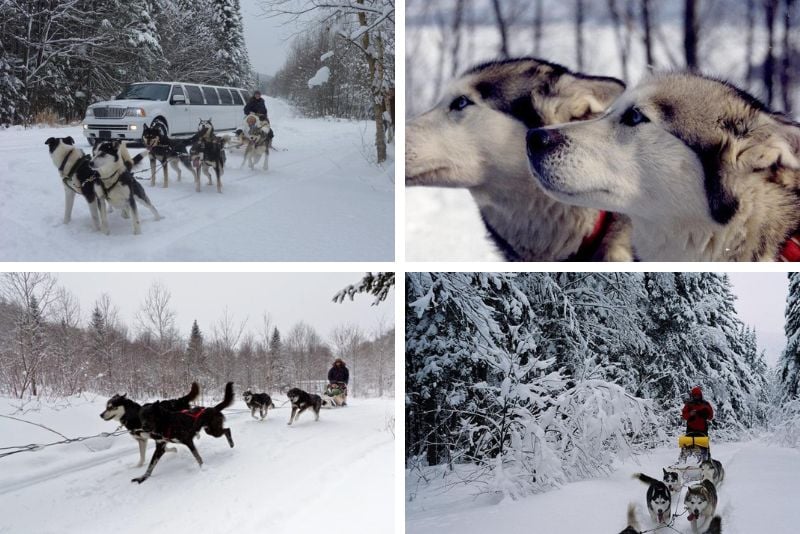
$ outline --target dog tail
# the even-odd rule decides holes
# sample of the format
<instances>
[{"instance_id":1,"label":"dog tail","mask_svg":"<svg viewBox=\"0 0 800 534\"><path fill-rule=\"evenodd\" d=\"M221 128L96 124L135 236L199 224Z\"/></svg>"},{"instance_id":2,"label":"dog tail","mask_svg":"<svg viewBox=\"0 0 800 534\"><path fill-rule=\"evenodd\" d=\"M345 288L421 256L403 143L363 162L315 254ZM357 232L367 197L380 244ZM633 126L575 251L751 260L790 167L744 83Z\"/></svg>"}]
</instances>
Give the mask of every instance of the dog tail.
<instances>
[{"instance_id":1,"label":"dog tail","mask_svg":"<svg viewBox=\"0 0 800 534\"><path fill-rule=\"evenodd\" d=\"M635 473L631 476L645 483L650 484L656 484L660 482L662 482L647 475L640 473Z\"/></svg>"},{"instance_id":2,"label":"dog tail","mask_svg":"<svg viewBox=\"0 0 800 534\"><path fill-rule=\"evenodd\" d=\"M721 534L722 530L721 529L721 516L715 516L711 521L708 530L703 534Z\"/></svg>"},{"instance_id":3,"label":"dog tail","mask_svg":"<svg viewBox=\"0 0 800 534\"><path fill-rule=\"evenodd\" d=\"M192 382L190 390L188 394L180 398L180 401L187 403L187 404L195 400L199 394L199 386L196 382Z\"/></svg>"},{"instance_id":4,"label":"dog tail","mask_svg":"<svg viewBox=\"0 0 800 534\"><path fill-rule=\"evenodd\" d=\"M230 406L234 399L233 382L228 382L225 387L225 392L223 400L218 405L214 406L214 410L220 411Z\"/></svg>"},{"instance_id":5,"label":"dog tail","mask_svg":"<svg viewBox=\"0 0 800 534\"><path fill-rule=\"evenodd\" d=\"M270 400L270 407L274 409L276 408L276 407L273 401L272 400L271 398Z\"/></svg>"}]
</instances>

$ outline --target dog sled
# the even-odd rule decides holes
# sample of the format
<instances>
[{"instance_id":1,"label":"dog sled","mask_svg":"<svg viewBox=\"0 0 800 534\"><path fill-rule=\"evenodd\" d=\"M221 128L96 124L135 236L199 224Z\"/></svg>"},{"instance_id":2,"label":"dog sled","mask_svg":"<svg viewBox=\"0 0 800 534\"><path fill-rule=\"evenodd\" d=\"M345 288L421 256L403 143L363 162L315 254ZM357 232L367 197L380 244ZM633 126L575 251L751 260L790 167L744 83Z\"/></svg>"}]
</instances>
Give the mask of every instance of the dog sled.
<instances>
[{"instance_id":1,"label":"dog sled","mask_svg":"<svg viewBox=\"0 0 800 534\"><path fill-rule=\"evenodd\" d=\"M344 383L328 383L323 394L324 405L330 407L338 407L346 405L347 387Z\"/></svg>"},{"instance_id":2,"label":"dog sled","mask_svg":"<svg viewBox=\"0 0 800 534\"><path fill-rule=\"evenodd\" d=\"M700 466L702 462L710 458L710 440L707 434L696 432L689 432L679 436L678 441L680 452L677 462L668 468L681 474L683 484L701 481L703 478L703 473Z\"/></svg>"}]
</instances>

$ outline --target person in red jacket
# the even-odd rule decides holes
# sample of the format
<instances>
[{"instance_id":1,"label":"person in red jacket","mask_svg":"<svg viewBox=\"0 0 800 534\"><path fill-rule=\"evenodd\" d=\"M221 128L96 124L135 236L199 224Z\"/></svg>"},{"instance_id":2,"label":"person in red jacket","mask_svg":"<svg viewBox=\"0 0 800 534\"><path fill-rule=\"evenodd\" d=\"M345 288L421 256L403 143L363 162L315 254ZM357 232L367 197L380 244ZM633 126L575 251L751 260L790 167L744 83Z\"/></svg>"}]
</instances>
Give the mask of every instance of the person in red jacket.
<instances>
[{"instance_id":1,"label":"person in red jacket","mask_svg":"<svg viewBox=\"0 0 800 534\"><path fill-rule=\"evenodd\" d=\"M687 421L687 433L700 433L704 435L708 435L708 421L712 420L714 415L713 408L710 403L703 399L702 390L698 385L691 389L691 398L685 402L682 412L682 418Z\"/></svg>"}]
</instances>

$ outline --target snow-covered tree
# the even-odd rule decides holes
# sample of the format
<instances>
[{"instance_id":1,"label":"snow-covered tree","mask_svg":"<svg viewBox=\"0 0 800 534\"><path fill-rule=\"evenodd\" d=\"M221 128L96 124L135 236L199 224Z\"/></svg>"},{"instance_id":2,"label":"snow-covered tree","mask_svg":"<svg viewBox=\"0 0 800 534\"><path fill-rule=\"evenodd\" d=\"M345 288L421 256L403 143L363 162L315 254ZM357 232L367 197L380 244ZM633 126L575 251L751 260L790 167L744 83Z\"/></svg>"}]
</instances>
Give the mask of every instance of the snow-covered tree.
<instances>
[{"instance_id":1,"label":"snow-covered tree","mask_svg":"<svg viewBox=\"0 0 800 534\"><path fill-rule=\"evenodd\" d=\"M778 363L779 377L783 389L782 399L787 400L797 398L798 394L800 377L800 273L796 272L788 273L789 281L789 292L787 297L785 330L787 344Z\"/></svg>"},{"instance_id":2,"label":"snow-covered tree","mask_svg":"<svg viewBox=\"0 0 800 534\"><path fill-rule=\"evenodd\" d=\"M227 65L226 69L220 73L222 85L231 85L237 87L251 87L253 83L248 53L244 41L242 18L239 0L210 0L213 14L214 26L214 33L219 47L216 53L217 64Z\"/></svg>"}]
</instances>

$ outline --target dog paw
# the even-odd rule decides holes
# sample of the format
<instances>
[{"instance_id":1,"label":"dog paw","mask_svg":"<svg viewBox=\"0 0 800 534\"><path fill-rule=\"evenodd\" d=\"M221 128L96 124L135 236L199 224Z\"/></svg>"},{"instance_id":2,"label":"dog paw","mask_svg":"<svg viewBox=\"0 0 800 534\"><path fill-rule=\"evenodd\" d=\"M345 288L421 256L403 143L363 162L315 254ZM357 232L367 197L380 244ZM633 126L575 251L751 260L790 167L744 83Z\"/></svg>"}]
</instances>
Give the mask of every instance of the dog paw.
<instances>
[{"instance_id":1,"label":"dog paw","mask_svg":"<svg viewBox=\"0 0 800 534\"><path fill-rule=\"evenodd\" d=\"M143 476L141 477L134 478L130 481L132 482L139 483L139 484L143 483L146 479L147 478Z\"/></svg>"}]
</instances>

